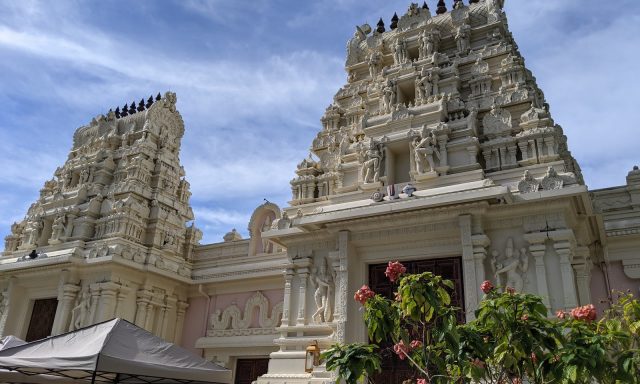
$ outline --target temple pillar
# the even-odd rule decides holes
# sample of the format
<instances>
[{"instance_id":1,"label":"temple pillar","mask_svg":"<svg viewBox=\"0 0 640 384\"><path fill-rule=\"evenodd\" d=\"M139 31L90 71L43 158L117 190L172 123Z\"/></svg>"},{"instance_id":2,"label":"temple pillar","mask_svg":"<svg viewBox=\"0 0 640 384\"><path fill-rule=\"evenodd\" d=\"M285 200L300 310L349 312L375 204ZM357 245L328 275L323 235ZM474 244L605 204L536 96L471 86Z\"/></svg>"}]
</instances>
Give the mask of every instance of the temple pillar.
<instances>
[{"instance_id":1,"label":"temple pillar","mask_svg":"<svg viewBox=\"0 0 640 384\"><path fill-rule=\"evenodd\" d=\"M285 279L284 291L283 308L283 312L281 324L284 328L289 325L291 305L291 292L292 280L294 276L294 272L293 268L289 267L284 271Z\"/></svg>"},{"instance_id":2,"label":"temple pillar","mask_svg":"<svg viewBox=\"0 0 640 384\"><path fill-rule=\"evenodd\" d=\"M136 303L137 307L135 319L135 324L139 327L144 328L146 323L147 318L148 306L150 305L151 297L152 292L145 289L140 289L137 293Z\"/></svg>"},{"instance_id":3,"label":"temple pillar","mask_svg":"<svg viewBox=\"0 0 640 384\"><path fill-rule=\"evenodd\" d=\"M305 258L294 260L294 264L296 265L296 269L299 280L299 287L298 308L296 324L299 325L306 325L306 301L308 280L310 273L310 267L312 262L312 258L306 257Z\"/></svg>"},{"instance_id":4,"label":"temple pillar","mask_svg":"<svg viewBox=\"0 0 640 384\"><path fill-rule=\"evenodd\" d=\"M549 292L546 267L544 258L546 254L546 242L548 239L545 233L538 232L526 234L525 233L524 238L529 244L529 251L533 256L535 261L537 293L542 299L544 304L547 308L548 311L551 311Z\"/></svg>"},{"instance_id":5,"label":"temple pillar","mask_svg":"<svg viewBox=\"0 0 640 384\"><path fill-rule=\"evenodd\" d=\"M473 258L475 266L476 281L481 283L476 285L475 289L480 296L480 284L487 279L485 268L485 261L487 254L487 248L490 244L490 240L489 237L483 234L472 235L473 254Z\"/></svg>"},{"instance_id":6,"label":"temple pillar","mask_svg":"<svg viewBox=\"0 0 640 384\"><path fill-rule=\"evenodd\" d=\"M479 300L478 291L477 287L479 286L478 278L476 274L476 264L474 258L474 252L472 238L472 230L471 215L460 215L459 222L462 250L462 256L464 283L466 321L469 321L475 318L474 313L478 306Z\"/></svg>"},{"instance_id":7,"label":"temple pillar","mask_svg":"<svg viewBox=\"0 0 640 384\"><path fill-rule=\"evenodd\" d=\"M575 276L572 263L575 253L575 238L572 230L565 229L549 232L549 236L553 242L553 247L559 259L562 282L564 301L564 309L569 310L578 306L578 301Z\"/></svg>"},{"instance_id":8,"label":"temple pillar","mask_svg":"<svg viewBox=\"0 0 640 384\"><path fill-rule=\"evenodd\" d=\"M185 316L186 310L189 306L188 302L179 300L178 299L176 309L176 325L174 331L174 336L173 343L179 345L182 340L182 333L184 325Z\"/></svg>"},{"instance_id":9,"label":"temple pillar","mask_svg":"<svg viewBox=\"0 0 640 384\"><path fill-rule=\"evenodd\" d=\"M348 263L349 231L342 231L338 233L338 251L330 253L330 257L335 273L336 278L335 285L335 300L334 322L336 325L336 342L343 343L346 341L346 328L347 316L348 294L348 273L347 269Z\"/></svg>"},{"instance_id":10,"label":"temple pillar","mask_svg":"<svg viewBox=\"0 0 640 384\"><path fill-rule=\"evenodd\" d=\"M52 336L58 335L68 331L71 319L71 312L77 297L77 295L81 288L75 284L64 284L59 288L58 301L58 305L54 322L51 333Z\"/></svg>"}]
</instances>

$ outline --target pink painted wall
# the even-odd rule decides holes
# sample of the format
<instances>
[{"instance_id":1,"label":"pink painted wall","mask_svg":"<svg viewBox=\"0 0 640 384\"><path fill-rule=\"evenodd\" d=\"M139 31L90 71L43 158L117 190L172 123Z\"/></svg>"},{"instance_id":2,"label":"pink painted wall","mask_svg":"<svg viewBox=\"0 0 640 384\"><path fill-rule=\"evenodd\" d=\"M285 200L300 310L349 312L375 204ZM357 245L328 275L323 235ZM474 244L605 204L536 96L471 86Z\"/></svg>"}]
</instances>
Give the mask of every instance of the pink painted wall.
<instances>
[{"instance_id":1,"label":"pink painted wall","mask_svg":"<svg viewBox=\"0 0 640 384\"><path fill-rule=\"evenodd\" d=\"M204 335L205 325L205 313L207 301L206 297L196 297L188 300L189 304L185 316L184 328L183 329L181 346L186 349L193 352L198 355L202 355L202 350L194 348L196 340Z\"/></svg>"},{"instance_id":2,"label":"pink painted wall","mask_svg":"<svg viewBox=\"0 0 640 384\"><path fill-rule=\"evenodd\" d=\"M599 266L595 266L592 270L590 290L591 298L591 303L596 307L598 315L600 315L608 308L608 304L606 302L608 295L607 288L606 290L605 276L603 272Z\"/></svg>"},{"instance_id":3,"label":"pink painted wall","mask_svg":"<svg viewBox=\"0 0 640 384\"><path fill-rule=\"evenodd\" d=\"M607 268L610 286L613 291L626 291L628 290L636 296L640 296L640 280L630 279L625 273L621 262L611 262ZM601 302L608 300L609 294L606 289L606 285L604 281L604 273L599 267L595 267L592 271L591 288L592 301L598 310L598 314L602 314L608 307L608 302Z\"/></svg>"},{"instance_id":4,"label":"pink painted wall","mask_svg":"<svg viewBox=\"0 0 640 384\"><path fill-rule=\"evenodd\" d=\"M210 317L218 308L221 312L234 303L244 314L244 307L249 298L255 295L255 291L247 292L212 296L208 312L207 311L207 299L204 297L196 297L189 299L189 306L186 313L181 346L186 349L192 351L198 355L202 355L202 350L194 348L197 339L206 335L206 327ZM273 306L283 301L283 289L261 291L264 296L269 300L270 305L269 310L271 311ZM259 327L258 311L254 309L252 321L250 327Z\"/></svg>"}]
</instances>

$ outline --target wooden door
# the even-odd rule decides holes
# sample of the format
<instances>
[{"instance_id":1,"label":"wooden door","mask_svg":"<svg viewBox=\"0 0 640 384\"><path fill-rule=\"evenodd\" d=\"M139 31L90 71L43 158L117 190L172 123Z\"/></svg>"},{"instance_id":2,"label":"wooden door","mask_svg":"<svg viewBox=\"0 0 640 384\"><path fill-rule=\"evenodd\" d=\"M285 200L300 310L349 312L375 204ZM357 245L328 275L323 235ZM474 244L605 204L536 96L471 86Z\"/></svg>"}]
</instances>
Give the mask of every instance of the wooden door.
<instances>
[{"instance_id":1,"label":"wooden door","mask_svg":"<svg viewBox=\"0 0 640 384\"><path fill-rule=\"evenodd\" d=\"M402 262L407 269L407 273L416 273L431 272L453 281L454 285L454 289L451 293L452 301L452 305L463 309L458 312L458 321L464 322L463 282L461 258L444 258ZM376 384L399 384L408 379L413 379L417 377L416 372L412 369L407 361L400 360L390 347L392 346L388 344L382 346L382 372L373 377ZM394 299L394 293L397 289L397 285L390 282L384 273L387 267L387 263L383 264L369 265L369 285L372 290L390 299Z\"/></svg>"},{"instance_id":2,"label":"wooden door","mask_svg":"<svg viewBox=\"0 0 640 384\"><path fill-rule=\"evenodd\" d=\"M266 374L268 371L268 366L269 358L252 358L250 359L238 359L236 365L235 380L235 384L250 384L254 381L260 376Z\"/></svg>"},{"instance_id":3,"label":"wooden door","mask_svg":"<svg viewBox=\"0 0 640 384\"><path fill-rule=\"evenodd\" d=\"M58 302L57 298L52 298L48 299L39 299L34 301L32 313L25 341L28 342L45 338L51 335L53 325L57 308Z\"/></svg>"}]
</instances>

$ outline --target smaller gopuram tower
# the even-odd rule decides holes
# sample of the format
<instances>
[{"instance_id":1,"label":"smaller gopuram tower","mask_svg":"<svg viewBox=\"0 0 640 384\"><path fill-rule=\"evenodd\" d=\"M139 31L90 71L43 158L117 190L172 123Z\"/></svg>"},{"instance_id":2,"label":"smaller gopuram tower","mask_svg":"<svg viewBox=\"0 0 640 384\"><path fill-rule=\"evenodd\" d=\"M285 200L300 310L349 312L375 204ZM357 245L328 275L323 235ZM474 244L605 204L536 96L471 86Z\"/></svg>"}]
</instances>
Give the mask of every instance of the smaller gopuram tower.
<instances>
[{"instance_id":1,"label":"smaller gopuram tower","mask_svg":"<svg viewBox=\"0 0 640 384\"><path fill-rule=\"evenodd\" d=\"M162 97L150 98L98 116L75 132L71 151L65 164L56 170L52 179L45 182L38 200L30 206L24 220L13 224L0 260L0 282L4 297L0 327L0 334L26 334L30 338L54 335L115 317L122 317L168 340L179 340L187 303L183 283L191 278L191 252L201 237L201 232L188 222L194 218L189 202L191 192L179 159L180 143L184 133L184 123L176 107L176 93L168 92ZM23 274L38 274L40 278L27 277Z\"/></svg>"}]
</instances>

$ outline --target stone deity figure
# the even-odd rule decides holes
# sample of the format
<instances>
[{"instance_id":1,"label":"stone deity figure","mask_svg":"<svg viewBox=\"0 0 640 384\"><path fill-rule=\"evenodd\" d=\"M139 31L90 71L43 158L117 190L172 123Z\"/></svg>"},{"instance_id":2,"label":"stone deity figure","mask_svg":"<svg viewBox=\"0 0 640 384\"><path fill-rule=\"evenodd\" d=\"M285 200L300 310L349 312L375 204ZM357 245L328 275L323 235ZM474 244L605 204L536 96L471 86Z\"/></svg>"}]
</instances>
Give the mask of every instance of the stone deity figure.
<instances>
[{"instance_id":1,"label":"stone deity figure","mask_svg":"<svg viewBox=\"0 0 640 384\"><path fill-rule=\"evenodd\" d=\"M273 251L271 242L268 239L262 238L262 252L265 253L272 253L272 250ZM261 233L267 232L271 229L272 221L271 217L267 216L265 220L261 229Z\"/></svg>"},{"instance_id":2,"label":"stone deity figure","mask_svg":"<svg viewBox=\"0 0 640 384\"><path fill-rule=\"evenodd\" d=\"M468 52L470 48L470 34L471 36L470 27L468 24L463 24L457 28L455 38L459 54L464 54Z\"/></svg>"},{"instance_id":3,"label":"stone deity figure","mask_svg":"<svg viewBox=\"0 0 640 384\"><path fill-rule=\"evenodd\" d=\"M32 245L36 245L39 238L44 225L41 219L38 218L28 223L25 232L28 235L26 243Z\"/></svg>"},{"instance_id":4,"label":"stone deity figure","mask_svg":"<svg viewBox=\"0 0 640 384\"><path fill-rule=\"evenodd\" d=\"M520 249L520 255L514 248L513 241L510 237L507 242L507 246L505 250L505 254L506 258L502 264L498 264L498 268L496 271L496 275L499 285L501 281L499 274L506 274L506 286L514 288L518 292L522 292L524 287L524 276L528 269L528 259L525 248Z\"/></svg>"},{"instance_id":5,"label":"stone deity figure","mask_svg":"<svg viewBox=\"0 0 640 384\"><path fill-rule=\"evenodd\" d=\"M347 65L355 64L359 62L361 50L360 47L360 43L366 39L366 35L361 28L357 27L355 33L354 31L354 35L347 44Z\"/></svg>"},{"instance_id":6,"label":"stone deity figure","mask_svg":"<svg viewBox=\"0 0 640 384\"><path fill-rule=\"evenodd\" d=\"M91 306L91 295L88 288L89 287L85 287L80 296L78 297L77 304L71 311L71 318L70 331L76 330L81 328L87 325L89 315Z\"/></svg>"},{"instance_id":7,"label":"stone deity figure","mask_svg":"<svg viewBox=\"0 0 640 384\"><path fill-rule=\"evenodd\" d=\"M370 54L368 62L369 72L371 79L375 79L377 76L380 63L381 59L381 54L377 51L375 51Z\"/></svg>"},{"instance_id":8,"label":"stone deity figure","mask_svg":"<svg viewBox=\"0 0 640 384\"><path fill-rule=\"evenodd\" d=\"M362 170L361 174L363 182L366 184L378 182L379 180L380 167L382 159L382 156L380 151L372 139L369 144L369 148L363 152L362 156L363 160Z\"/></svg>"},{"instance_id":9,"label":"stone deity figure","mask_svg":"<svg viewBox=\"0 0 640 384\"><path fill-rule=\"evenodd\" d=\"M312 278L312 283L315 287L314 298L317 310L312 317L315 323L322 323L330 321L332 312L330 302L330 298L332 294L333 286L333 280L332 275L327 272L327 266L326 259L324 259L319 269Z\"/></svg>"},{"instance_id":10,"label":"stone deity figure","mask_svg":"<svg viewBox=\"0 0 640 384\"><path fill-rule=\"evenodd\" d=\"M395 65L399 65L405 63L407 60L406 44L405 42L400 40L401 39L397 39L393 47L393 51L394 63Z\"/></svg>"},{"instance_id":11,"label":"stone deity figure","mask_svg":"<svg viewBox=\"0 0 640 384\"><path fill-rule=\"evenodd\" d=\"M422 71L421 76L416 77L415 82L415 86L416 100L422 101L427 99L431 95L433 87L431 80L432 78L430 73L427 73L426 69Z\"/></svg>"},{"instance_id":12,"label":"stone deity figure","mask_svg":"<svg viewBox=\"0 0 640 384\"><path fill-rule=\"evenodd\" d=\"M390 113L394 104L395 106L396 100L396 94L395 85L390 79L384 86L382 90L381 107L381 113Z\"/></svg>"},{"instance_id":13,"label":"stone deity figure","mask_svg":"<svg viewBox=\"0 0 640 384\"><path fill-rule=\"evenodd\" d=\"M60 215L55 218L53 223L52 226L52 234L50 239L50 243L60 242L60 238L63 234L65 230L65 215Z\"/></svg>"},{"instance_id":14,"label":"stone deity figure","mask_svg":"<svg viewBox=\"0 0 640 384\"><path fill-rule=\"evenodd\" d=\"M419 59L424 59L432 56L435 51L435 39L434 34L425 30L419 39Z\"/></svg>"},{"instance_id":15,"label":"stone deity figure","mask_svg":"<svg viewBox=\"0 0 640 384\"><path fill-rule=\"evenodd\" d=\"M440 162L440 153L436 146L437 140L434 133L427 130L425 125L422 132L421 138L416 138L413 143L414 145L414 155L417 174L422 174L435 171L434 155ZM425 165L429 165L427 170Z\"/></svg>"}]
</instances>

